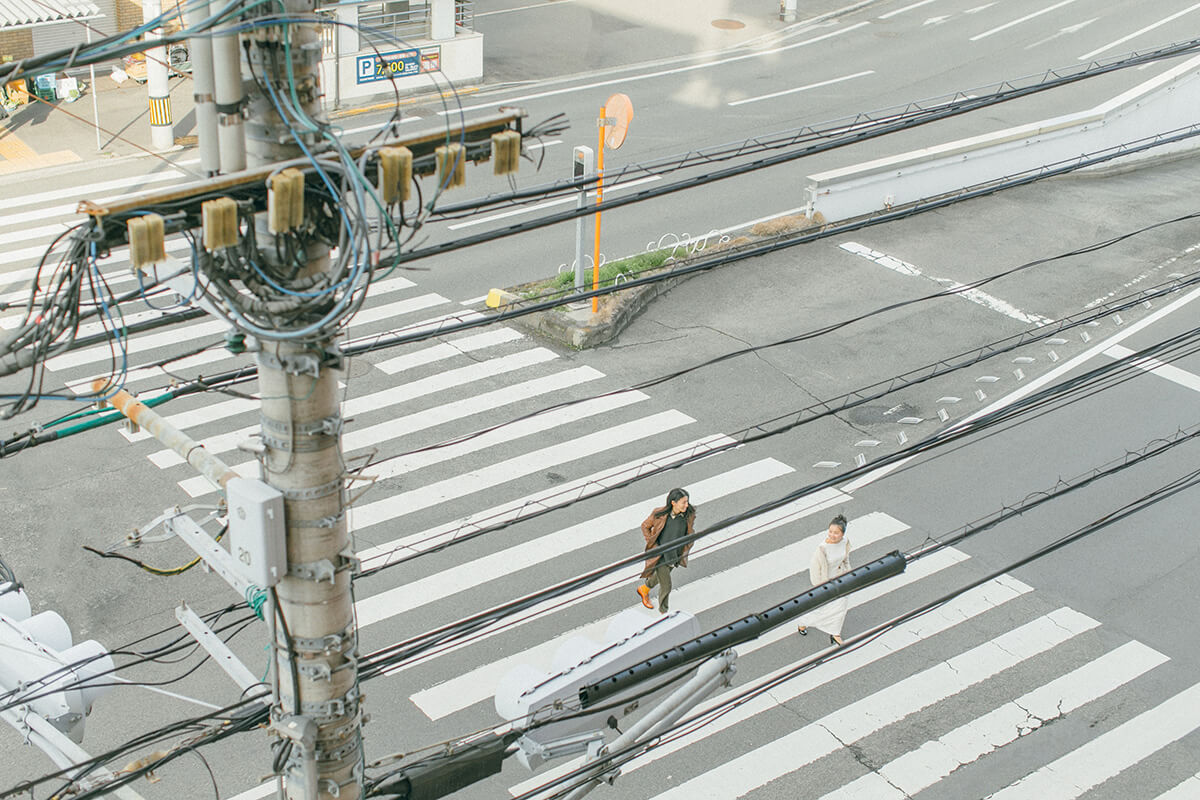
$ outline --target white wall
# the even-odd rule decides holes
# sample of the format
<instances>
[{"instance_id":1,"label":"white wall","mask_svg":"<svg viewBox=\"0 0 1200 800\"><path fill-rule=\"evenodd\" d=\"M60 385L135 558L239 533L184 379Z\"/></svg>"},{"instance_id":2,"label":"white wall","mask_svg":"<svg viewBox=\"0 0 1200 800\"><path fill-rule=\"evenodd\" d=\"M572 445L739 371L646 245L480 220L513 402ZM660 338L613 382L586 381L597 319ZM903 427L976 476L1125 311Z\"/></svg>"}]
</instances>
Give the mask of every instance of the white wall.
<instances>
[{"instance_id":1,"label":"white wall","mask_svg":"<svg viewBox=\"0 0 1200 800\"><path fill-rule=\"evenodd\" d=\"M483 35L476 32L466 32L459 30L453 38L437 41L415 38L408 47L394 49L399 50L417 49L438 49L441 71L395 78L395 85L401 96L432 91L448 91L452 83L459 86L480 81L483 75ZM335 68L335 57L329 56L322 63L322 84L325 88L327 106L332 106L337 96L342 106L352 102L361 102L362 98L376 96L382 101L393 95L392 81L386 79L359 82L357 71L360 57L372 57L374 51L367 50L348 54L344 52L340 58L340 70Z\"/></svg>"}]
</instances>

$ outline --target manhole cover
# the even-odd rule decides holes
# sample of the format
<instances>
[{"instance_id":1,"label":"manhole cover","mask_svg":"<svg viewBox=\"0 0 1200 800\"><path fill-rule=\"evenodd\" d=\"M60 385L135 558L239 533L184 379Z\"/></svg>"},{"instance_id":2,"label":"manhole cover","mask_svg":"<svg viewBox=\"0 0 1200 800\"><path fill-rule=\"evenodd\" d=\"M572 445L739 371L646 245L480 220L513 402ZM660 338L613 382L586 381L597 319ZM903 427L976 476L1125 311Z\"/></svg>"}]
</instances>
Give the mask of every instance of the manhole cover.
<instances>
[{"instance_id":1,"label":"manhole cover","mask_svg":"<svg viewBox=\"0 0 1200 800\"><path fill-rule=\"evenodd\" d=\"M719 29L730 30L735 30L744 28L745 24L737 20L727 19L717 19L712 21L712 26Z\"/></svg>"}]
</instances>

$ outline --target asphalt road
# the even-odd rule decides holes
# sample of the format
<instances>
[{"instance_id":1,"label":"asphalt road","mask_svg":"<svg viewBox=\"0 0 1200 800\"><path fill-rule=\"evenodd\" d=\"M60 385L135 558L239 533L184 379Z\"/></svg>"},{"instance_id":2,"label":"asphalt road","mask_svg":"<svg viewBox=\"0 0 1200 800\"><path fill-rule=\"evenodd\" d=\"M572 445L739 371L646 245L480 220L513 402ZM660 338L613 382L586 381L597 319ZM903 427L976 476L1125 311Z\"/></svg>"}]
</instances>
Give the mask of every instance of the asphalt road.
<instances>
[{"instance_id":1,"label":"asphalt road","mask_svg":"<svg viewBox=\"0 0 1200 800\"><path fill-rule=\"evenodd\" d=\"M432 352L429 344L355 361L347 375L352 454L404 455L355 508L356 547L364 558L454 527L454 521L548 499L708 436L738 431L1014 336L1029 327L987 306L950 296L847 322L885 305L930 294L937 278L963 283L1192 213L1199 175L1191 158L1128 172L1058 179L694 277L654 305L611 346L577 354L517 336ZM754 797L887 796L872 774L920 797L1047 796L1186 798L1196 782L1197 704L1176 697L1194 685L1200 652L1188 626L1196 598L1195 490L1188 490L1019 570L977 610L952 606L947 622L919 621L910 645L888 640L834 661L735 726L736 714L699 730L685 750L632 767L610 792L622 797ZM703 526L873 460L947 427L1041 380L1052 387L1121 356L1195 329L1196 305L1179 292L983 362L895 392L856 408L362 580L358 597L366 652L637 551L636 524L673 484L692 488ZM535 119L562 111L586 121L610 90L629 91L639 112L618 164L977 86L1073 61L1184 9L1185 5L1107 6L1079 1L1047 5L875 4L808 31L798 25L773 46L795 48L633 81L632 77L694 66L687 61L623 71L621 86L602 73L471 97L480 104L523 103ZM871 481L834 480L834 489L718 540L680 576L675 604L712 627L801 591L811 542L834 512L848 515L856 563L892 549L910 550L1196 424L1197 357L1187 349L1169 355L1177 371L1128 369L1124 381L929 454ZM105 429L4 460L1 499L10 517L0 544L39 608L60 609L77 633L115 646L172 623L178 600L208 611L236 599L213 575L194 572L168 581L80 551L80 544L109 547L169 505L215 501L154 442ZM572 631L591 630L637 601L624 576L598 591L367 684L368 758L406 751L497 723L489 695L506 664L545 657ZM845 633L850 636L984 576L1194 469L1196 444L1190 444L963 541L945 558L916 561L907 576L851 610ZM1183 220L1081 256L1055 260L988 285L986 292L1025 312L1056 320L1194 272L1200 230ZM350 335L365 335L452 311L489 288L543 275L570 245L570 232L545 231L444 257L375 295ZM806 162L605 217L606 249L630 253L663 233L702 232L794 208ZM98 752L138 732L234 699L236 688L211 665L158 689L120 688L98 702L83 745ZM620 398L430 457L411 452L459 433L482 429L559 399L577 399L831 324L834 333L744 356ZM66 218L64 189L135 177L136 164L46 175L43 198L7 194L1 222L6 269L27 269L31 230ZM1151 68L942 127L908 134L896 150L1086 107L1154 73ZM223 798L257 786L270 761L263 734L249 733L209 751ZM227 397L199 397L166 407L200 439L255 425L256 412ZM746 687L824 647L819 636L789 636L744 649L735 687ZM137 785L145 797L205 797L213 792L201 762L191 757L161 771L161 783ZM972 724L990 742L945 778L916 754ZM0 738L0 786L44 772L49 763L10 736ZM558 4L489 18L559 31L579 9ZM506 797L532 777L512 764L462 797ZM230 643L253 670L267 662L258 623ZM1186 15L1122 43L1127 48L1186 37ZM182 548L161 544L131 552L159 566L183 561ZM727 104L872 69L873 74L734 107ZM545 174L566 174L569 139L546 147ZM54 371L54 379L75 380L104 370L103 358ZM926 277L908 276L862 256L868 250L910 263ZM194 326L138 353L136 364L166 355ZM1020 728L988 715L1013 704L1035 715ZM137 680L174 679L195 660L136 673ZM61 410L46 405L7 426L48 420ZM849 162L883 153L880 143L842 154ZM180 368L186 375L228 368L228 360ZM605 69L562 56L555 70ZM1087 784L1078 790L1047 782L1053 775ZM227 443L221 456L236 464L247 457ZM133 387L143 391L166 382L160 374Z\"/></svg>"}]
</instances>

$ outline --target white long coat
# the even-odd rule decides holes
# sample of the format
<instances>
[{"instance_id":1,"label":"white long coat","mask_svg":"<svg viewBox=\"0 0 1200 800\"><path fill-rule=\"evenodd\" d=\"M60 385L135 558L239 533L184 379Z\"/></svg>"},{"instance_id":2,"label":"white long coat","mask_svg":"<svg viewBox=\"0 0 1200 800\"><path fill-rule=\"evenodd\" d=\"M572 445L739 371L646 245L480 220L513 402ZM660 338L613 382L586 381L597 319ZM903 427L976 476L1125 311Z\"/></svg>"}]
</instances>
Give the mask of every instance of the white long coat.
<instances>
[{"instance_id":1,"label":"white long coat","mask_svg":"<svg viewBox=\"0 0 1200 800\"><path fill-rule=\"evenodd\" d=\"M849 558L850 548L848 538L844 537L838 544L832 544L823 541L814 553L809 566L810 579L813 586L820 585L851 570ZM805 627L815 627L831 635L840 636L848 607L848 598L843 596L818 607L798 620L798 624Z\"/></svg>"}]
</instances>

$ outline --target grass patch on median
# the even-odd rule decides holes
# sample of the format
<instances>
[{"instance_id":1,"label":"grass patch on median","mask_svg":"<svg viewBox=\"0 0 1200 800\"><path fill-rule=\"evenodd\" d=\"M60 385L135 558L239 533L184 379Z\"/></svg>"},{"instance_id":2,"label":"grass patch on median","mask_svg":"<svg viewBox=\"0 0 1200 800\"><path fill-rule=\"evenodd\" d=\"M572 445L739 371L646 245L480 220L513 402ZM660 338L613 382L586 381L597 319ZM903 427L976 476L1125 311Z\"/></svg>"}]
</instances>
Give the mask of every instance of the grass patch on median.
<instances>
[{"instance_id":1,"label":"grass patch on median","mask_svg":"<svg viewBox=\"0 0 1200 800\"><path fill-rule=\"evenodd\" d=\"M660 268L674 255L678 260L689 252L686 247L676 246L639 254L605 264L601 267L599 279L600 287L609 287L620 278L634 278L644 273ZM555 277L523 287L518 294L527 299L548 300L557 299L573 292L575 275L573 269L558 273ZM587 288L592 288L590 269L586 277Z\"/></svg>"}]
</instances>

